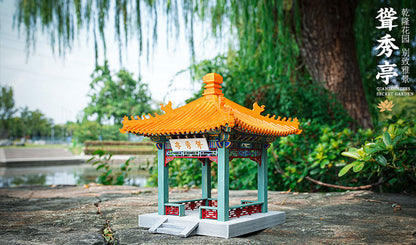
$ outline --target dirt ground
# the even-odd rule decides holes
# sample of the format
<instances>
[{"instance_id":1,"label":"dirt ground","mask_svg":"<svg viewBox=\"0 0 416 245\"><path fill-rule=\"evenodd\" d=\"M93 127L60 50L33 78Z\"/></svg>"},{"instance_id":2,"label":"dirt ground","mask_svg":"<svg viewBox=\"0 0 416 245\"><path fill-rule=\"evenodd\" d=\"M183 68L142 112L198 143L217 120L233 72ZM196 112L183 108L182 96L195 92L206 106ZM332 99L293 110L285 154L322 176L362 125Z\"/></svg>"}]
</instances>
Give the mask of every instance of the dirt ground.
<instances>
[{"instance_id":1,"label":"dirt ground","mask_svg":"<svg viewBox=\"0 0 416 245\"><path fill-rule=\"evenodd\" d=\"M160 234L150 234L147 230L138 227L138 214L157 212L157 188L140 188L128 186L106 186L92 185L82 187L59 186L55 187L41 187L0 189L0 236L3 244L105 244L102 232L108 221L118 244L416 244L416 195L377 193L366 191L323 193L299 193L269 192L269 210L286 211L286 223L236 238L227 239L199 236L184 238ZM181 200L201 197L201 190L171 190L170 196L171 200ZM239 200L256 199L257 191L230 191L230 205L237 204Z\"/></svg>"}]
</instances>

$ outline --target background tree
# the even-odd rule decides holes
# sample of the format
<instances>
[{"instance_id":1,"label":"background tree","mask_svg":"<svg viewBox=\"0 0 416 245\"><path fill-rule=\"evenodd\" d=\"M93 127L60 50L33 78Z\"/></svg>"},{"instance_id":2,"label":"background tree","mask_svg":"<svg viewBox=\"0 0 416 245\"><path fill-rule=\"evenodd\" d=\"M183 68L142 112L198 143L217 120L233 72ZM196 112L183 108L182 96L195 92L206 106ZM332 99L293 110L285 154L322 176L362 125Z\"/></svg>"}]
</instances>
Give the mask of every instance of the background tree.
<instances>
[{"instance_id":1,"label":"background tree","mask_svg":"<svg viewBox=\"0 0 416 245\"><path fill-rule=\"evenodd\" d=\"M11 121L13 114L16 112L13 95L13 89L10 87L5 86L1 86L0 97L0 121L1 123L0 138L4 138L8 137L9 133L9 130L12 122Z\"/></svg>"},{"instance_id":2,"label":"background tree","mask_svg":"<svg viewBox=\"0 0 416 245\"><path fill-rule=\"evenodd\" d=\"M131 1L127 0L115 1L104 0L94 1L58 1L48 2L33 0L21 0L17 2L18 8L16 15L18 26L24 25L28 45L35 42L34 34L40 26L50 34L52 47L57 43L60 52L70 49L79 29L85 28L93 31L96 52L106 53L104 28L108 28L109 15L114 17L114 29L119 42L119 47L135 36L139 42L140 52L149 53L149 49L155 45L157 40L157 13L162 11L168 16L169 33L179 35L179 18L183 17L192 55L195 54L193 47L194 24L198 18L204 23L210 19L213 35L225 37L235 41L231 44L238 47L236 55L240 58L239 66L244 67L245 74L234 78L243 80L251 90L247 90L247 98L263 94L259 92L266 90L275 83L291 83L292 90L301 85L295 83L299 80L305 80L311 77L314 84L326 88L343 106L360 127L371 127L372 123L367 100L373 105L375 101L374 91L365 93L368 84L364 86L358 68L355 40L361 41L368 44L358 44L359 48L370 44L369 50L358 48L360 60L373 56L370 46L374 44L374 35L369 39L357 39L353 36L362 35L361 31L371 22L375 22L375 13L379 7L392 6L398 10L404 7L414 9L415 2L410 0L386 2L378 0L361 1L358 5L355 0L341 1L316 0L312 1L297 0L255 1L187 1L181 4L176 1L167 1L161 5L154 1ZM150 37L144 38L142 34L144 11L152 20L148 27L154 34ZM103 50L99 51L97 44L100 40ZM141 50L144 42L148 48ZM373 79L364 83L376 83ZM252 79L257 86L249 84ZM363 73L366 68L360 67ZM356 21L357 15L360 21Z\"/></svg>"},{"instance_id":3,"label":"background tree","mask_svg":"<svg viewBox=\"0 0 416 245\"><path fill-rule=\"evenodd\" d=\"M151 105L151 99L147 84L142 83L133 79L132 74L123 69L112 75L109 68L107 60L105 61L103 66L97 66L92 75L93 80L90 84L91 89L89 95L91 100L87 107L84 110L86 117L91 116L96 116L96 122L103 123L105 119L111 121L115 124L120 125L122 118L126 115L130 116L133 115L142 116L140 115L153 112Z\"/></svg>"},{"instance_id":4,"label":"background tree","mask_svg":"<svg viewBox=\"0 0 416 245\"><path fill-rule=\"evenodd\" d=\"M32 111L26 106L17 110L21 113L19 115L9 119L10 126L8 131L10 135L14 138L25 138L38 139L52 136L51 135L51 129L53 124L53 120L45 116L39 109ZM62 126L56 125L54 127L55 131L54 136L62 138Z\"/></svg>"},{"instance_id":5,"label":"background tree","mask_svg":"<svg viewBox=\"0 0 416 245\"><path fill-rule=\"evenodd\" d=\"M29 111L27 116L25 118L21 118L24 123L24 127L27 129L26 134L27 135L31 138L41 138L46 137L51 135L51 127L53 124L53 120L49 118L46 117L39 109L33 111Z\"/></svg>"},{"instance_id":6,"label":"background tree","mask_svg":"<svg viewBox=\"0 0 416 245\"><path fill-rule=\"evenodd\" d=\"M357 1L353 0L341 1L319 0L299 0L299 10L301 18L300 25L301 33L300 38L300 51L302 59L314 80L322 84L325 88L334 93L352 118L356 120L360 126L367 128L372 128L372 123L363 85L360 74L356 51L353 27Z\"/></svg>"}]
</instances>

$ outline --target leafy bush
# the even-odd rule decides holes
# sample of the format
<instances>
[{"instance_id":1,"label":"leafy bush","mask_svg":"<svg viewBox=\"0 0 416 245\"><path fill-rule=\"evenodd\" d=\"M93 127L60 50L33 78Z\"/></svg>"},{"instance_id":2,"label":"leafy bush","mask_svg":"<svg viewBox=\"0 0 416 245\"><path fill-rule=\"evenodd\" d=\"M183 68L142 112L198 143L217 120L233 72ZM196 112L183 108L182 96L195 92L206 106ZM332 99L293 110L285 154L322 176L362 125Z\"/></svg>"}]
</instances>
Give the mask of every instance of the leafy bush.
<instances>
[{"instance_id":1,"label":"leafy bush","mask_svg":"<svg viewBox=\"0 0 416 245\"><path fill-rule=\"evenodd\" d=\"M341 154L356 160L344 166L339 173L339 176L346 175L352 168L353 172L363 174L371 174L375 178L379 178L379 182L387 182L387 189L390 191L401 191L406 190L410 192L416 190L415 185L407 185L412 182L416 184L416 130L415 121L406 121L399 119L397 122L386 125L379 135L370 141L366 141L360 148L356 148L352 147Z\"/></svg>"},{"instance_id":2,"label":"leafy bush","mask_svg":"<svg viewBox=\"0 0 416 245\"><path fill-rule=\"evenodd\" d=\"M129 166L130 161L133 159L132 157L120 165L114 170L117 170L113 172L114 169L111 168L110 162L112 155L102 150L97 150L92 154L95 155L87 161L88 163L92 162L92 165L95 166L97 171L101 172L99 176L95 182L105 185L123 185L125 181L128 177L129 172L132 170Z\"/></svg>"},{"instance_id":3,"label":"leafy bush","mask_svg":"<svg viewBox=\"0 0 416 245\"><path fill-rule=\"evenodd\" d=\"M357 176L347 179L340 179L338 176L339 166L344 166L347 159L340 154L349 147L356 145L363 140L371 136L372 130L359 130L355 133L346 127L341 131L337 130L341 126L335 125L322 125L312 120L304 122L301 122L300 126L303 130L302 134L279 138L269 149L269 189L273 190L290 189L297 191L323 191L327 188L320 186L316 186L304 179L307 176L319 180L323 182L334 183L341 185L349 184L352 182L357 182Z\"/></svg>"}]
</instances>

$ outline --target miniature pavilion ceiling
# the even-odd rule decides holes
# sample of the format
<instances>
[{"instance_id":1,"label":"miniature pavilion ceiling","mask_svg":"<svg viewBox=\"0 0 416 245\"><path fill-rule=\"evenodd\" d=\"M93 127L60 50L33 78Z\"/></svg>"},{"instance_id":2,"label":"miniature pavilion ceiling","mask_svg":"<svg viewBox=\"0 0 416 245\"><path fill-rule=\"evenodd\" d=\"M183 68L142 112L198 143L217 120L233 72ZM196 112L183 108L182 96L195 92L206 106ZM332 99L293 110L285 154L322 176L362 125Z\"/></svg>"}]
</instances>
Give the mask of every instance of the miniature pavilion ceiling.
<instances>
[{"instance_id":1,"label":"miniature pavilion ceiling","mask_svg":"<svg viewBox=\"0 0 416 245\"><path fill-rule=\"evenodd\" d=\"M170 101L167 105L160 107L166 114L152 116L150 113L146 116L129 118L125 116L123 122L123 127L119 131L123 133L130 132L138 135L151 136L159 136L178 135L201 134L217 131L221 129L228 128L245 133L267 136L286 136L292 134L300 134L299 123L297 119L285 118L265 116L261 115L264 110L264 106L260 106L256 103L253 104L253 109L249 109L238 104L224 97L221 88L222 78L219 74L211 73L204 76L203 81L206 84L203 96L179 108L173 109Z\"/></svg>"}]
</instances>

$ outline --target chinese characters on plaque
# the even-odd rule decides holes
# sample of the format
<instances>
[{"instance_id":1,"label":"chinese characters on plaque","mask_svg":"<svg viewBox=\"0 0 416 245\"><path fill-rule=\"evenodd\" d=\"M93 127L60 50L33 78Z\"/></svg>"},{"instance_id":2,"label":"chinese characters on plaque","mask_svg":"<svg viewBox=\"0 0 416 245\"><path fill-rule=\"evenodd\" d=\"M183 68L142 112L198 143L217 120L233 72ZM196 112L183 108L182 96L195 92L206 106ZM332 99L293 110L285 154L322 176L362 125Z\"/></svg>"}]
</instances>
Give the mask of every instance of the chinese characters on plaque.
<instances>
[{"instance_id":1,"label":"chinese characters on plaque","mask_svg":"<svg viewBox=\"0 0 416 245\"><path fill-rule=\"evenodd\" d=\"M379 21L379 25L375 27L382 31L382 36L377 41L377 45L374 49L378 52L376 56L382 58L377 66L377 72L376 79L380 81L388 87L377 86L377 96L412 96L414 94L409 87L401 86L409 84L409 67L411 66L410 51L409 45L411 35L410 24L411 20L409 18L410 16L409 9L405 8L401 9L401 19L397 16L397 12L391 7L385 7L378 10L378 14L375 18ZM401 49L396 43L396 38L391 35L391 31L395 28L400 28L401 38ZM401 52L401 63L399 67L395 62L397 57L394 57L396 50ZM397 78L401 74L401 80Z\"/></svg>"},{"instance_id":2,"label":"chinese characters on plaque","mask_svg":"<svg viewBox=\"0 0 416 245\"><path fill-rule=\"evenodd\" d=\"M206 138L191 138L187 139L169 139L171 147L173 152L180 151L209 151L208 143L207 142Z\"/></svg>"},{"instance_id":3,"label":"chinese characters on plaque","mask_svg":"<svg viewBox=\"0 0 416 245\"><path fill-rule=\"evenodd\" d=\"M409 16L410 18L409 9L402 9L402 16L401 23L402 31L401 29L402 34L401 36L403 49L402 47L401 65L402 75L402 83L407 84L405 83L409 83L409 77L410 55L410 51L409 47L410 37L410 23Z\"/></svg>"}]
</instances>

